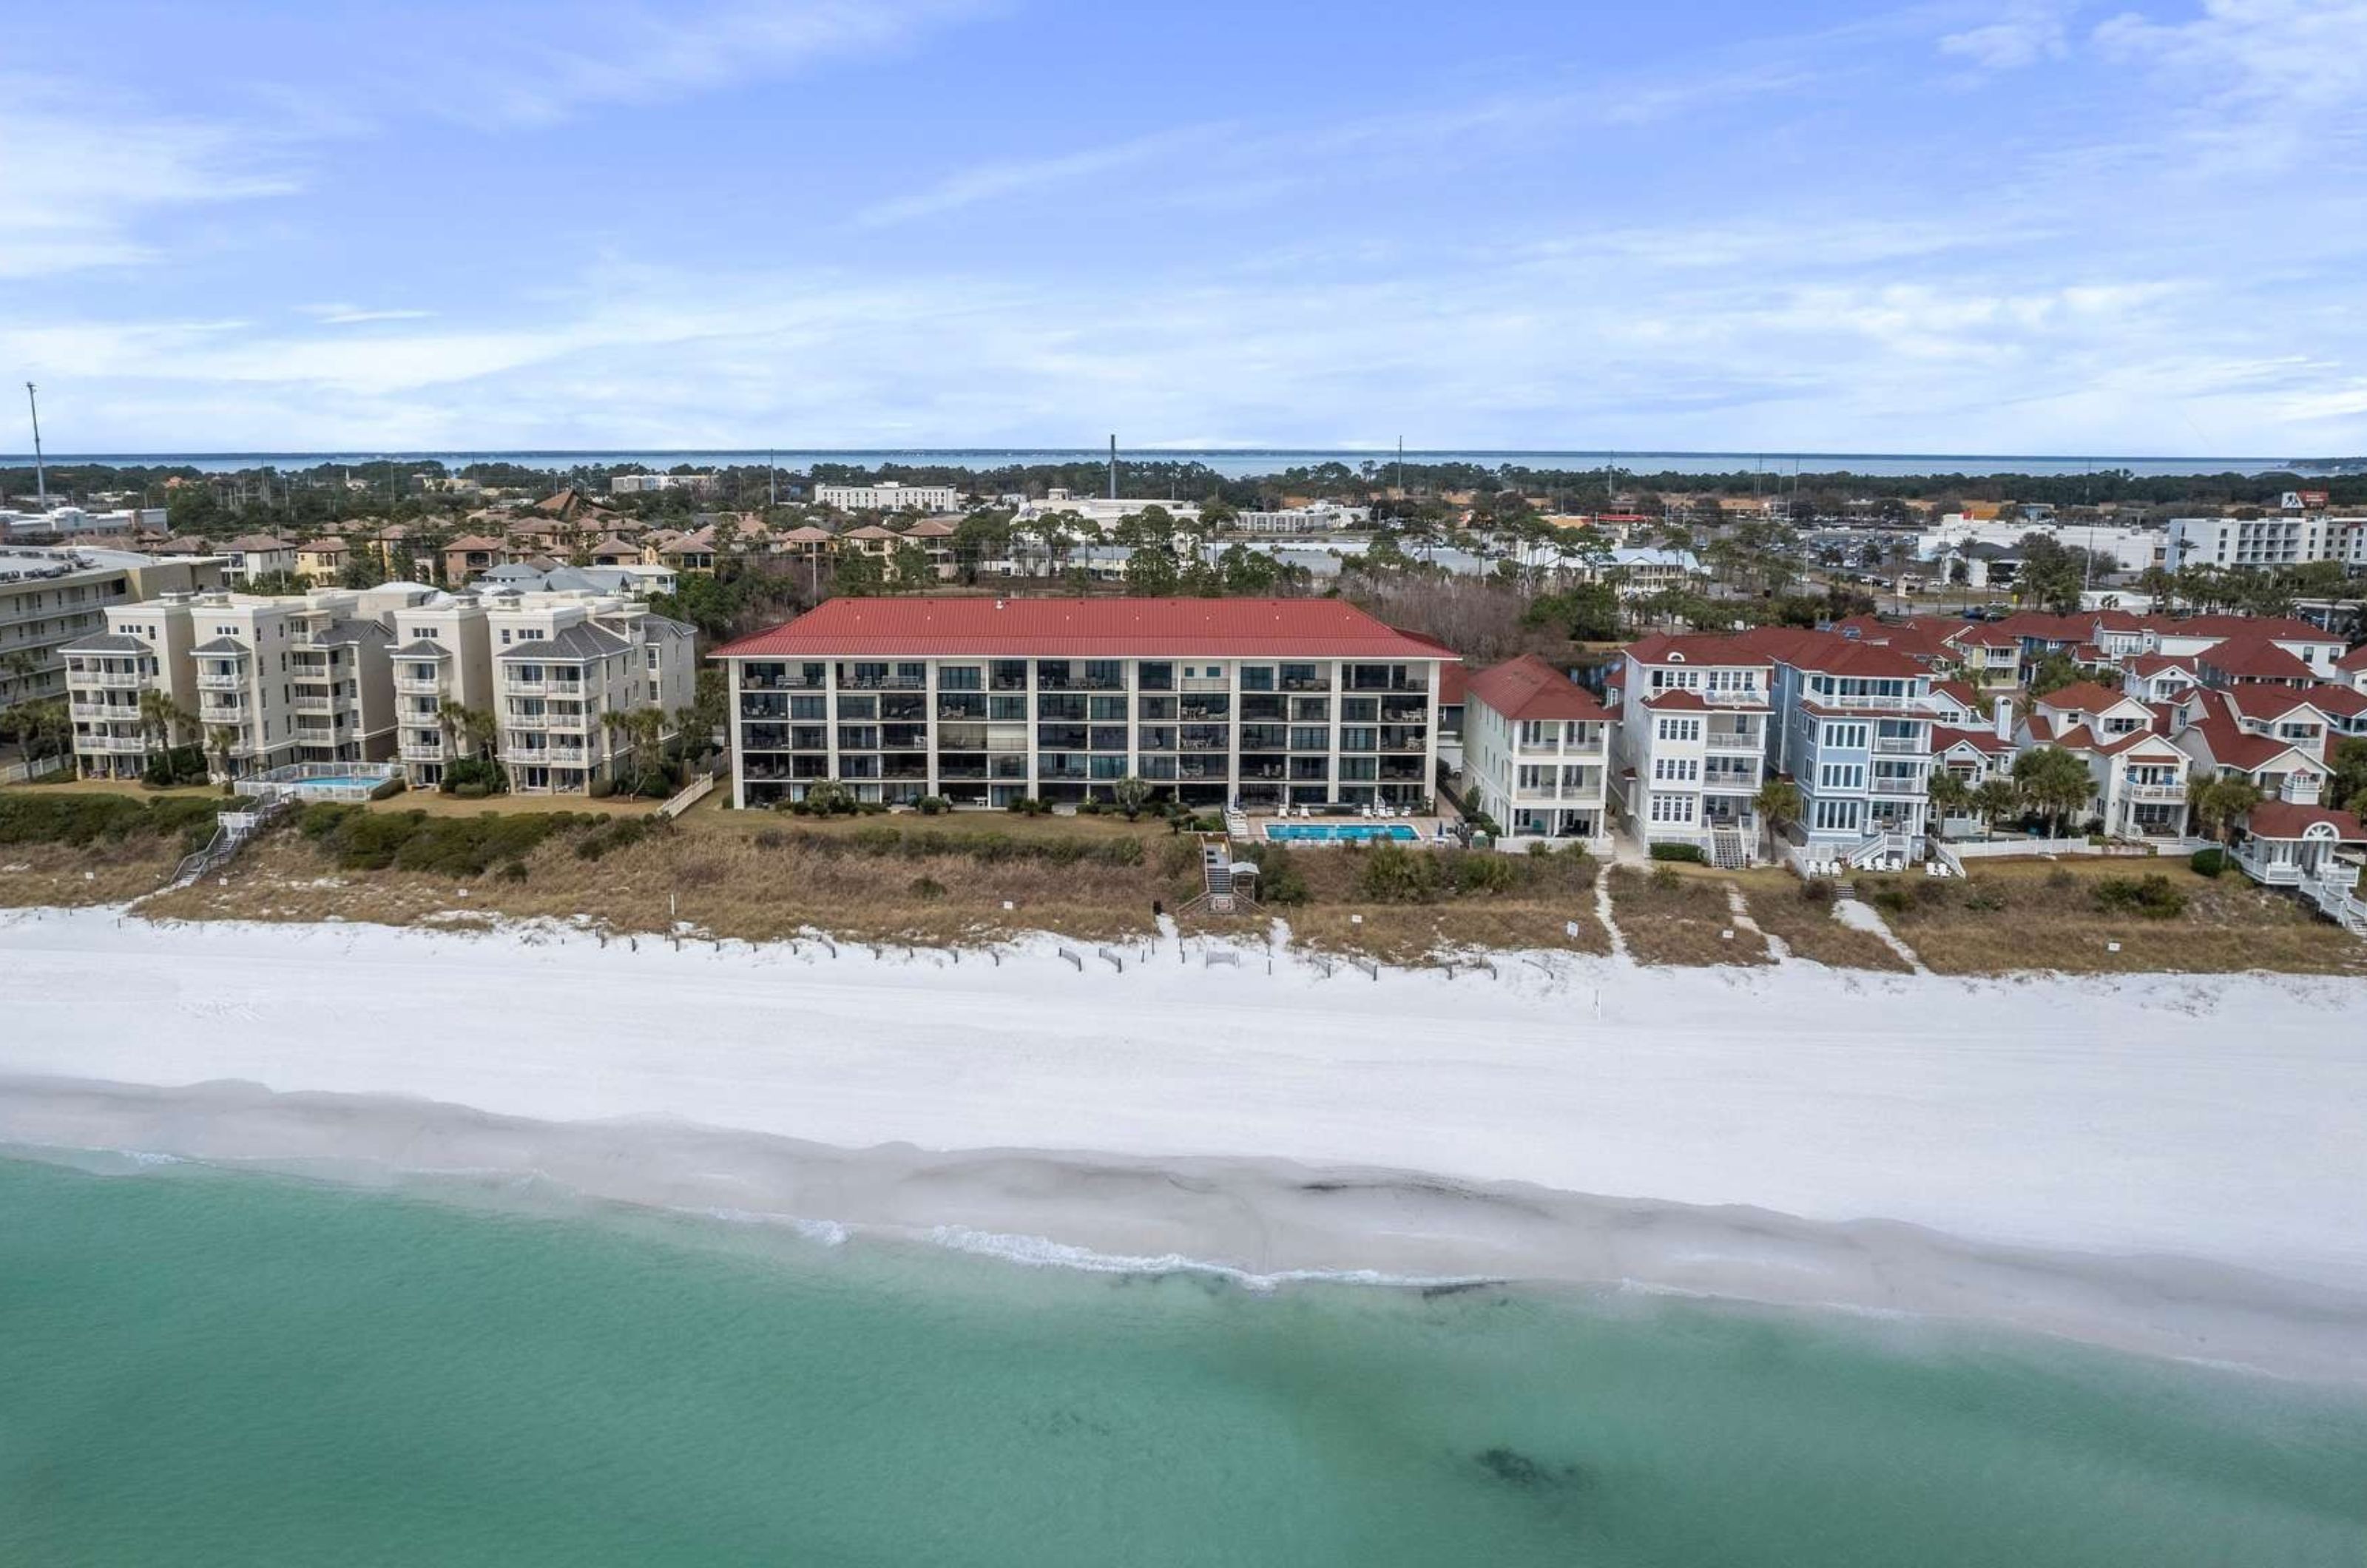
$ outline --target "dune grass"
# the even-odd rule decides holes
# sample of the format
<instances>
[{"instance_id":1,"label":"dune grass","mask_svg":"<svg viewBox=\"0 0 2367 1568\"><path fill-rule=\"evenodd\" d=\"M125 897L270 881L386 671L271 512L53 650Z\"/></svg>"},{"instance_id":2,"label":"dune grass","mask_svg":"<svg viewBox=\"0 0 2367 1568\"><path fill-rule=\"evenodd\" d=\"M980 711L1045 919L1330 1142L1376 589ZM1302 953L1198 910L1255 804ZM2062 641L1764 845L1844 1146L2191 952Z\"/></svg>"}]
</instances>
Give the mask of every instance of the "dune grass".
<instances>
[{"instance_id":1,"label":"dune grass","mask_svg":"<svg viewBox=\"0 0 2367 1568\"><path fill-rule=\"evenodd\" d=\"M1638 963L1690 966L1766 964L1772 960L1769 949L1761 935L1736 924L1727 897L1729 874L1699 870L1684 871L1665 863L1648 871L1619 866L1609 872L1613 917Z\"/></svg>"}]
</instances>

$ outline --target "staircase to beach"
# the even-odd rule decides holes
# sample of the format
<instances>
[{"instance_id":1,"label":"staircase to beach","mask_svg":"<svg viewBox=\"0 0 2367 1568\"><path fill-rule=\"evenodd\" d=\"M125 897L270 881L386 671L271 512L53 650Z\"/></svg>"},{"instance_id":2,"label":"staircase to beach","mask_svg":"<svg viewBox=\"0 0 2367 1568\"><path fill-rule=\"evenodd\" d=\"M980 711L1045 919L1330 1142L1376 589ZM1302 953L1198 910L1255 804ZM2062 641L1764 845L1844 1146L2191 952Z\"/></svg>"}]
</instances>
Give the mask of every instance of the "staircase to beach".
<instances>
[{"instance_id":1,"label":"staircase to beach","mask_svg":"<svg viewBox=\"0 0 2367 1568\"><path fill-rule=\"evenodd\" d=\"M1716 827L1712 829L1711 861L1716 868L1731 870L1744 869L1750 862L1745 835L1737 828Z\"/></svg>"},{"instance_id":2,"label":"staircase to beach","mask_svg":"<svg viewBox=\"0 0 2367 1568\"><path fill-rule=\"evenodd\" d=\"M164 886L164 892L185 886L227 864L260 830L294 803L293 795L276 791L257 798L252 808L243 812L224 812L218 815L216 832L206 847L182 859Z\"/></svg>"}]
</instances>

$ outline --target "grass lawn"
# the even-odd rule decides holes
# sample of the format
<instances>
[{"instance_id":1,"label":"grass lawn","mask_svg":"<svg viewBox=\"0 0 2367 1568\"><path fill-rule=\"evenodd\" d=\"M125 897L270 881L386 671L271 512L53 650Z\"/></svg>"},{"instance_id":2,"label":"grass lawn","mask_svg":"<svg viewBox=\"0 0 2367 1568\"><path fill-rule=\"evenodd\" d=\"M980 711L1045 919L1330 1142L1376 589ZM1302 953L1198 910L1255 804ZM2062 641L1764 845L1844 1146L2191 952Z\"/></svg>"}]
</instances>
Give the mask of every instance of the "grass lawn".
<instances>
[{"instance_id":1,"label":"grass lawn","mask_svg":"<svg viewBox=\"0 0 2367 1568\"><path fill-rule=\"evenodd\" d=\"M1766 943L1758 934L1736 925L1727 896L1732 874L1664 863L1645 871L1622 866L1610 870L1613 917L1635 958L1640 963L1682 965L1758 964L1772 961Z\"/></svg>"}]
</instances>

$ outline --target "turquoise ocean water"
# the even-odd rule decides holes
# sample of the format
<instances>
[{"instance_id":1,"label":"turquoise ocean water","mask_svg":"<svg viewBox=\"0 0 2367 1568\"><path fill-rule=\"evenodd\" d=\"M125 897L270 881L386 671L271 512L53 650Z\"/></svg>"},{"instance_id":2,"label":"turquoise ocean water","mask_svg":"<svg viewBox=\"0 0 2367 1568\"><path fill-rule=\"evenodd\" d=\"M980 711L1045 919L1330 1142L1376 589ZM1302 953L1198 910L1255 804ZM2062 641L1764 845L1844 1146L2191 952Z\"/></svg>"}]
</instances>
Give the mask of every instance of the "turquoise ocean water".
<instances>
[{"instance_id":1,"label":"turquoise ocean water","mask_svg":"<svg viewBox=\"0 0 2367 1568\"><path fill-rule=\"evenodd\" d=\"M862 1243L833 1248L724 1221L526 1213L183 1167L124 1176L0 1159L0 1564L2341 1564L2367 1562L2367 1402L2210 1371L1926 1327L1766 1314L1668 1300L1314 1286L1262 1296L1203 1278L1078 1274Z\"/></svg>"}]
</instances>

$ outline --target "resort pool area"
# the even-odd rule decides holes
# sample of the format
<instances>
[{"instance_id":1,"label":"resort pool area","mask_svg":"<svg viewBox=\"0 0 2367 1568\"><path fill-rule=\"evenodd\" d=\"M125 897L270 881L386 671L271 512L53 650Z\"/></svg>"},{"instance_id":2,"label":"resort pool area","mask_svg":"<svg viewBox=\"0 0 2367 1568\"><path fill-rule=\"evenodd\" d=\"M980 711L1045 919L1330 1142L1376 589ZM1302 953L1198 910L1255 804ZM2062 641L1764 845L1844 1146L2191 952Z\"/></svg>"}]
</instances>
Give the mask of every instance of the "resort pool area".
<instances>
[{"instance_id":1,"label":"resort pool area","mask_svg":"<svg viewBox=\"0 0 2367 1568\"><path fill-rule=\"evenodd\" d=\"M1382 839L1402 842L1415 842L1421 837L1414 828L1401 823L1269 823L1263 827L1263 836L1269 840L1301 842L1367 842Z\"/></svg>"},{"instance_id":2,"label":"resort pool area","mask_svg":"<svg viewBox=\"0 0 2367 1568\"><path fill-rule=\"evenodd\" d=\"M282 795L306 801L366 802L401 773L395 764L348 761L300 763L277 768L258 776L238 780L234 786L238 795L255 796Z\"/></svg>"}]
</instances>

